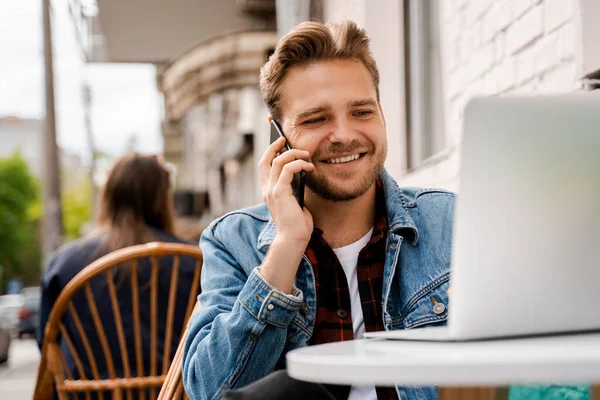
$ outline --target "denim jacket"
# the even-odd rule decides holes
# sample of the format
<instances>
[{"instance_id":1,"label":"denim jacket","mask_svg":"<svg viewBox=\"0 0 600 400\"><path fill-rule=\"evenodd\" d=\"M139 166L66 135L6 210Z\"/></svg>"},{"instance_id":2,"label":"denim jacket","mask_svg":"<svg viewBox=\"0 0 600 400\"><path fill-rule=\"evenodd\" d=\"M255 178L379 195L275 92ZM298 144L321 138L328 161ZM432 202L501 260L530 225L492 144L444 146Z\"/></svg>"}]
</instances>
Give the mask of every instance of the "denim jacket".
<instances>
[{"instance_id":1,"label":"denim jacket","mask_svg":"<svg viewBox=\"0 0 600 400\"><path fill-rule=\"evenodd\" d=\"M274 288L262 278L259 268L277 231L265 204L230 213L213 222L203 233L200 244L204 254L202 277L201 311L191 319L183 359L183 378L186 391L192 400L220 398L226 390L247 385L267 375L275 369L285 365L285 356L288 351L308 345L313 331L317 304L314 273L306 255L299 266L292 294L288 295ZM441 190L400 188L384 169L381 175L384 189L389 229L387 244L382 301L385 330L398 330L446 323L448 307L434 307L435 303L448 304L447 292L449 281L451 238L454 204L454 194ZM398 387L398 394L401 399L437 399L436 387Z\"/></svg>"}]
</instances>

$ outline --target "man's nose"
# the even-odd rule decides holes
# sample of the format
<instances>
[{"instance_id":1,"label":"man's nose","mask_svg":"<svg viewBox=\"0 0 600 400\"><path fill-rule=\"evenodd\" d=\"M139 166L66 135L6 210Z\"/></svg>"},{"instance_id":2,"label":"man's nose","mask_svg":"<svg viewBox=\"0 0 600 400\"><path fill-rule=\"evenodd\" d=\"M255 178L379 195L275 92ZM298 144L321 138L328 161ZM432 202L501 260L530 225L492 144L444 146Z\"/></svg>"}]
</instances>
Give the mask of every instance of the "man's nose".
<instances>
[{"instance_id":1,"label":"man's nose","mask_svg":"<svg viewBox=\"0 0 600 400\"><path fill-rule=\"evenodd\" d=\"M342 117L336 118L329 136L329 140L333 143L344 143L346 144L352 142L356 137L356 133L349 118L344 116Z\"/></svg>"}]
</instances>

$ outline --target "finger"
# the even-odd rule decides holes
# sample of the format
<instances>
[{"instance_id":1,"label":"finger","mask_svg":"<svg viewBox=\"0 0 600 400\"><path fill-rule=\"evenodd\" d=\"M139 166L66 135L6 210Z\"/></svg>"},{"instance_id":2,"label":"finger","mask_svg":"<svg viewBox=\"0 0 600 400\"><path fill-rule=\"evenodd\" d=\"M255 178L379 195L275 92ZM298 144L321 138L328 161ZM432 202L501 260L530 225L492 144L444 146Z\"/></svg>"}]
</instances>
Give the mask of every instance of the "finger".
<instances>
[{"instance_id":1,"label":"finger","mask_svg":"<svg viewBox=\"0 0 600 400\"><path fill-rule=\"evenodd\" d=\"M272 162L270 174L273 175L274 173L277 177L281 173L281 169L288 163L298 159L309 160L310 154L308 151L296 149L291 149L293 150L286 151L278 155Z\"/></svg>"},{"instance_id":2,"label":"finger","mask_svg":"<svg viewBox=\"0 0 600 400\"><path fill-rule=\"evenodd\" d=\"M271 166L273 159L279 155L279 153L283 148L285 144L285 139L281 137L271 144L266 150L260 160L258 164L258 168L261 185L264 199L266 193L270 175Z\"/></svg>"},{"instance_id":3,"label":"finger","mask_svg":"<svg viewBox=\"0 0 600 400\"><path fill-rule=\"evenodd\" d=\"M292 149L283 153L278 156L273 160L270 172L269 184L273 186L276 184L283 169L287 165L295 160L305 160L309 159L310 155L308 151L296 149Z\"/></svg>"},{"instance_id":4,"label":"finger","mask_svg":"<svg viewBox=\"0 0 600 400\"><path fill-rule=\"evenodd\" d=\"M273 186L274 192L279 192L287 190L291 190L291 183L295 174L299 173L301 171L311 172L314 168L314 164L308 162L304 160L299 159L288 163L284 166L277 182Z\"/></svg>"},{"instance_id":5,"label":"finger","mask_svg":"<svg viewBox=\"0 0 600 400\"><path fill-rule=\"evenodd\" d=\"M259 163L259 170L262 172L266 172L268 177L268 172L272 163L273 159L277 157L278 153L284 148L285 143L285 139L282 137L280 137L267 148L263 154Z\"/></svg>"}]
</instances>

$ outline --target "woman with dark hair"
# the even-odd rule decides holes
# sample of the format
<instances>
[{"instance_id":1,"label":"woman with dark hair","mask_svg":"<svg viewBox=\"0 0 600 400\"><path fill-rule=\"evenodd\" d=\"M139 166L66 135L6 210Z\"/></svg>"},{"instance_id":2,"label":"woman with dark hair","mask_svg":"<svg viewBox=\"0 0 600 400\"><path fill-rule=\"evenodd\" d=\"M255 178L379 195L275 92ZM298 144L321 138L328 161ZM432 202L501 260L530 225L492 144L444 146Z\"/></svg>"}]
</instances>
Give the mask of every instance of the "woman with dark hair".
<instances>
[{"instance_id":1,"label":"woman with dark hair","mask_svg":"<svg viewBox=\"0 0 600 400\"><path fill-rule=\"evenodd\" d=\"M125 247L157 240L157 235L168 234L173 238L174 226L174 213L173 200L170 185L170 175L156 156L144 156L134 153L130 153L117 160L110 173L104 187L101 198L98 219L99 226L106 234L102 242L110 252Z\"/></svg>"},{"instance_id":2,"label":"woman with dark hair","mask_svg":"<svg viewBox=\"0 0 600 400\"><path fill-rule=\"evenodd\" d=\"M41 349L45 326L52 308L60 293L72 278L90 263L111 252L126 247L155 241L164 242L187 243L174 235L174 207L169 173L158 157L130 153L117 160L110 172L102 192L99 204L98 229L86 237L63 246L53 254L46 269L42 284L42 297L37 339ZM131 344L128 354L132 376L147 374L150 368L150 328L151 324L150 301L150 268L138 268L140 330L143 356L143 371L137 371L135 356L132 346L134 342L134 325L131 288L128 269L114 277L127 345ZM90 284L111 351L117 377L123 377L123 366L111 302L107 301L109 294L105 277L101 276L92 280ZM170 359L174 355L183 327L188 299L196 266L196 260L183 258L180 262L176 304L174 316ZM158 360L157 371L162 371L163 351L171 273L171 260L165 257L161 259L158 282L165 284L158 287L158 338L156 352ZM99 375L104 378L108 377L107 364L85 295L82 291L73 297L73 303L83 326L96 360ZM63 323L81 359L85 361L87 356L76 327L68 311L63 319ZM61 342L61 349L72 373L77 373L75 361L66 344ZM89 366L83 366L87 377L94 376ZM139 263L150 262L144 259Z\"/></svg>"}]
</instances>

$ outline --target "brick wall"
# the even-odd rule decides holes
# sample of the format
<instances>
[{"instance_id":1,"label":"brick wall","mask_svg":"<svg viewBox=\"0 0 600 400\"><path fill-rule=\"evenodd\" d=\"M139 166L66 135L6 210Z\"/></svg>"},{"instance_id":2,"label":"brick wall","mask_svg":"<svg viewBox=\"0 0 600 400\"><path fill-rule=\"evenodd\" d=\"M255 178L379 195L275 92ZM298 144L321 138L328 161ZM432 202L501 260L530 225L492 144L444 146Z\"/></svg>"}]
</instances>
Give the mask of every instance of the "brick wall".
<instances>
[{"instance_id":1,"label":"brick wall","mask_svg":"<svg viewBox=\"0 0 600 400\"><path fill-rule=\"evenodd\" d=\"M524 94L568 92L576 89L577 79L575 56L576 40L575 14L576 0L444 0L441 4L442 72L444 84L446 135L448 147L445 155L438 163L434 162L402 178L406 183L422 186L441 186L454 190L458 189L459 168L460 160L459 147L462 136L462 121L464 107L469 100L476 96L504 94Z\"/></svg>"},{"instance_id":2,"label":"brick wall","mask_svg":"<svg viewBox=\"0 0 600 400\"><path fill-rule=\"evenodd\" d=\"M453 190L457 190L460 160L459 147L461 140L463 111L466 104L473 96L515 93L550 93L573 91L577 87L579 75L577 69L576 54L579 38L576 14L578 9L578 0L438 0L441 7L440 12L442 59L442 78L444 89L445 129L447 149L412 172L398 166L389 170L403 185L444 187ZM345 3L335 0L325 0L325 20L347 17L355 19L370 32L375 27L370 27L366 2L352 1ZM384 110L402 107L403 98L395 96L397 104L384 104ZM375 45L380 41L386 40L386 46L402 46L384 37L372 37ZM405 140L406 132L391 132L388 128L388 138L394 141L394 134ZM396 159L406 157L404 153L396 155L392 147L388 158ZM387 89L382 79L382 94Z\"/></svg>"},{"instance_id":3,"label":"brick wall","mask_svg":"<svg viewBox=\"0 0 600 400\"><path fill-rule=\"evenodd\" d=\"M422 168L404 178L407 183L423 186L442 186L457 191L459 172L459 147L462 135L462 120L464 107L469 100L476 96L516 93L522 94L553 93L573 91L578 83L575 56L576 42L576 22L575 13L577 0L444 0L441 4L442 70L444 85L446 131L448 147L445 159Z\"/></svg>"}]
</instances>

